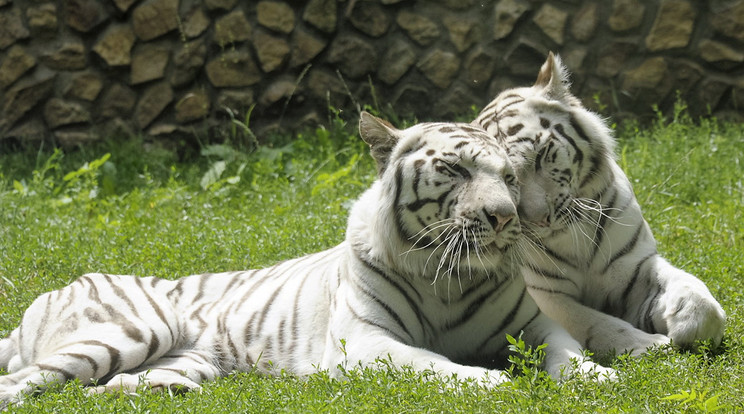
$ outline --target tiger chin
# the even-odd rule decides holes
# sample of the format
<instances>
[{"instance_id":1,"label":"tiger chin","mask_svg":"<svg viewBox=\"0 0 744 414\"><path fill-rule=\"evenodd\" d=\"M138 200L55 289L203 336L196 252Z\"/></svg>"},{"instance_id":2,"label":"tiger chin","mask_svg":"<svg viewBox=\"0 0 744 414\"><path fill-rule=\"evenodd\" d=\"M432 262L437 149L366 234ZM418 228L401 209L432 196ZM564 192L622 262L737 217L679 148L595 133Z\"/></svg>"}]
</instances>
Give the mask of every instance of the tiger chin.
<instances>
[{"instance_id":1,"label":"tiger chin","mask_svg":"<svg viewBox=\"0 0 744 414\"><path fill-rule=\"evenodd\" d=\"M0 343L0 365L10 373L0 378L0 401L7 405L53 383L77 379L94 391L132 391L145 384L154 390L197 390L201 383L235 371L286 372L304 376L320 369L341 377L340 366L373 365L379 357L397 365L475 380L490 387L508 379L498 368L508 355L506 335L520 336L532 347L547 343L544 367L555 379L574 370L581 374L597 373L599 379L614 378L614 371L584 359L580 345L562 328L543 314L527 292L523 278L515 276L514 252L522 233L517 212L519 189L506 153L482 130L466 124L428 123L399 130L367 113L361 113L360 131L378 165L378 178L354 205L349 216L346 241L331 249L258 270L186 276L177 280L87 273L64 288L41 295L27 309L19 327Z\"/></svg>"},{"instance_id":2,"label":"tiger chin","mask_svg":"<svg viewBox=\"0 0 744 414\"><path fill-rule=\"evenodd\" d=\"M581 105L569 90L568 73L558 57L551 53L541 69L534 86L507 90L499 94L478 116L473 124L482 127L506 147L521 184L521 196L518 209L528 244L524 272L529 291L544 312L561 323L579 342L596 353L629 352L638 355L651 348L670 343L685 348L696 348L698 341L709 341L716 347L722 340L726 315L703 282L692 275L671 265L657 252L655 240L634 195L630 182L615 160L615 141L604 121Z\"/></svg>"}]
</instances>

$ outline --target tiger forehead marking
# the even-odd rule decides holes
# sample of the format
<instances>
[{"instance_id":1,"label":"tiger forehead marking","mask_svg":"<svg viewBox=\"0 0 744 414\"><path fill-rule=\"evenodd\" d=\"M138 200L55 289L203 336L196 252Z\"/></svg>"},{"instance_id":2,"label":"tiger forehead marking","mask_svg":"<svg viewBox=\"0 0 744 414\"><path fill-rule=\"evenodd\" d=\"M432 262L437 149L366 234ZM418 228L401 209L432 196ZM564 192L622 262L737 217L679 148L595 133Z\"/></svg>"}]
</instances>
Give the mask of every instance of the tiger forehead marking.
<instances>
[{"instance_id":1,"label":"tiger forehead marking","mask_svg":"<svg viewBox=\"0 0 744 414\"><path fill-rule=\"evenodd\" d=\"M422 134L430 145L424 144L421 145L429 147L426 152L426 156L432 156L436 154L438 150L445 157L451 157L458 156L462 157L466 155L475 160L482 155L500 155L504 148L498 145L483 129L467 124L445 124L431 123L433 124L422 124ZM436 145L436 149L430 147Z\"/></svg>"}]
</instances>

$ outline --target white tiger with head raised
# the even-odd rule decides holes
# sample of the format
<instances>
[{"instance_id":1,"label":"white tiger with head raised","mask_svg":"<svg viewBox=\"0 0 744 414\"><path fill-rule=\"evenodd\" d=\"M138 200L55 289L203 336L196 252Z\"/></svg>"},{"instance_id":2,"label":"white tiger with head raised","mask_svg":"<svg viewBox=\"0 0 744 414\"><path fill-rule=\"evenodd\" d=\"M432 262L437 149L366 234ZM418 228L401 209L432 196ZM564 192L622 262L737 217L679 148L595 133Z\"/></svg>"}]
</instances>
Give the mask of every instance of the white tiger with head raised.
<instances>
[{"instance_id":1,"label":"white tiger with head raised","mask_svg":"<svg viewBox=\"0 0 744 414\"><path fill-rule=\"evenodd\" d=\"M653 346L671 342L682 347L693 347L697 340L712 340L715 346L721 342L726 315L702 281L686 272L671 265L658 254L654 238L637 202L629 180L615 161L614 150L615 142L604 122L595 114L585 109L569 90L566 71L559 58L551 53L540 71L535 86L505 90L482 111L474 122L506 144L510 159L521 182L519 213L525 234L532 242L524 274L531 294L545 313L558 321L582 344L595 352L628 351L638 354Z\"/></svg>"},{"instance_id":2,"label":"white tiger with head raised","mask_svg":"<svg viewBox=\"0 0 744 414\"><path fill-rule=\"evenodd\" d=\"M547 342L545 368L556 379L573 366L571 358L582 358L580 345L568 333L538 310L521 277L514 277L514 247L521 235L517 212L518 190L506 153L484 131L467 124L430 123L399 130L364 112L360 122L361 134L378 163L379 177L354 205L349 218L346 241L333 248L260 270L188 276L177 280L100 274L86 274L64 288L41 295L28 308L19 327L0 343L0 365L11 373L0 378L0 402L8 403L43 387L46 381L80 380L84 384L95 383L100 391L120 389L131 390L144 383L155 389L198 388L200 383L234 371L289 372L303 376L322 368L340 376L339 364L373 364L377 358L389 358L394 364L482 381L489 385L504 381L507 375L495 368L507 355L506 334L519 335L532 347ZM585 360L578 365L580 372L595 371L609 377L614 372Z\"/></svg>"}]
</instances>

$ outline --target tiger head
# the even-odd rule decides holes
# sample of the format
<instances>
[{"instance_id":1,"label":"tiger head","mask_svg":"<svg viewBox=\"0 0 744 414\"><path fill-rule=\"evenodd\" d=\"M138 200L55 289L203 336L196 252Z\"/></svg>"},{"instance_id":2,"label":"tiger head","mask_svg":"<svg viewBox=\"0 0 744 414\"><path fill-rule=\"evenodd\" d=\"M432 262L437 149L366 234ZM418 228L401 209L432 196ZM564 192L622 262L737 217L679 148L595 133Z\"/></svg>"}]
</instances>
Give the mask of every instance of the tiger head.
<instances>
[{"instance_id":1,"label":"tiger head","mask_svg":"<svg viewBox=\"0 0 744 414\"><path fill-rule=\"evenodd\" d=\"M601 209L602 191L612 180L612 167L614 163L614 141L609 130L601 118L583 107L578 99L571 94L567 80L568 74L559 57L551 53L543 65L533 86L507 90L499 94L479 115L473 123L483 128L505 145L521 185L521 199L519 205L519 215L527 229L526 234L542 237L561 232L591 216L591 212Z\"/></svg>"},{"instance_id":2,"label":"tiger head","mask_svg":"<svg viewBox=\"0 0 744 414\"><path fill-rule=\"evenodd\" d=\"M503 148L481 129L468 124L442 123L423 123L401 130L365 112L360 117L360 132L377 164L379 178L370 191L358 201L351 215L367 222L356 230L357 237L351 242L368 255L385 258L386 263L409 275L434 279L444 275L453 276L489 273L490 266L500 265L503 256L520 237L521 230L516 208L519 198L519 187L512 167Z\"/></svg>"}]
</instances>

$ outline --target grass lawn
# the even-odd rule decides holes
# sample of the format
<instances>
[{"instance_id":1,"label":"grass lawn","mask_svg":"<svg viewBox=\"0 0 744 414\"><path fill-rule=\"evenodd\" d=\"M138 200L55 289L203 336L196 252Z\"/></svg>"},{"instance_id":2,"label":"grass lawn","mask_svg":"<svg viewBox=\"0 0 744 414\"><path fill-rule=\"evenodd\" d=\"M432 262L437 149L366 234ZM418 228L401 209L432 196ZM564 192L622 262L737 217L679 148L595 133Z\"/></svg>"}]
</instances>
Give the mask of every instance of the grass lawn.
<instances>
[{"instance_id":1,"label":"grass lawn","mask_svg":"<svg viewBox=\"0 0 744 414\"><path fill-rule=\"evenodd\" d=\"M0 335L6 336L20 321L23 311L38 294L64 286L86 271L174 277L195 273L255 268L329 247L343 240L347 209L358 194L374 179L374 165L361 142L338 125L331 130L319 130L297 138L291 146L261 149L249 155L237 145L207 147L199 158L183 164L161 149L142 150L141 143L112 143L65 153L46 151L0 155ZM619 133L618 159L630 178L664 255L673 263L702 278L722 304L729 316L723 347L713 353L656 352L635 360L623 356L605 362L619 370L619 380L605 385L574 379L557 384L532 371L499 388L487 391L468 383L454 388L441 380L424 381L426 374L392 370L381 362L379 369L351 369L346 380L329 379L323 372L304 379L287 375L276 378L241 372L205 385L202 392L183 395L156 394L88 396L80 385L67 383L59 393L45 393L10 412L183 412L206 413L251 412L658 412L741 412L744 408L744 278L744 125L727 125L705 120L695 125L680 115L676 120L640 130L630 127Z\"/></svg>"}]
</instances>

